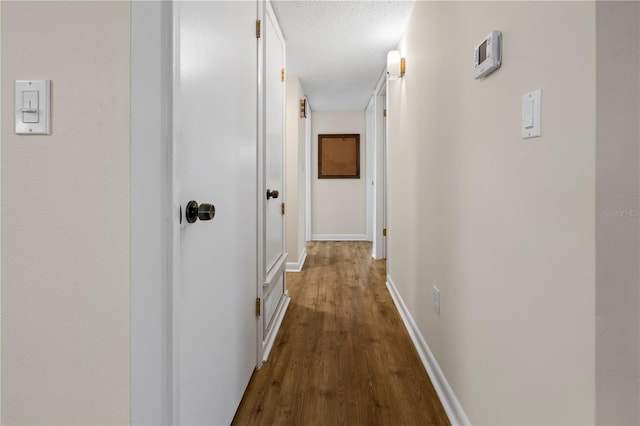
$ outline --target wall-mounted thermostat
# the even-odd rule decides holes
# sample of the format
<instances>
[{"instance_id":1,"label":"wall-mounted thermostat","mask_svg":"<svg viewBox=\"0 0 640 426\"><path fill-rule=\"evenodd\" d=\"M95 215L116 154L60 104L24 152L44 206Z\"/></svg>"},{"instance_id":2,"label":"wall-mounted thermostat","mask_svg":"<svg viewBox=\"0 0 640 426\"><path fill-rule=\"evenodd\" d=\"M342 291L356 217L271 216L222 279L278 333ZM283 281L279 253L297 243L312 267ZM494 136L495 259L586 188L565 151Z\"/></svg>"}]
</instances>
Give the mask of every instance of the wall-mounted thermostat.
<instances>
[{"instance_id":1,"label":"wall-mounted thermostat","mask_svg":"<svg viewBox=\"0 0 640 426\"><path fill-rule=\"evenodd\" d=\"M500 31L493 31L474 49L474 73L475 79L480 79L490 74L501 66L502 52L502 35Z\"/></svg>"}]
</instances>

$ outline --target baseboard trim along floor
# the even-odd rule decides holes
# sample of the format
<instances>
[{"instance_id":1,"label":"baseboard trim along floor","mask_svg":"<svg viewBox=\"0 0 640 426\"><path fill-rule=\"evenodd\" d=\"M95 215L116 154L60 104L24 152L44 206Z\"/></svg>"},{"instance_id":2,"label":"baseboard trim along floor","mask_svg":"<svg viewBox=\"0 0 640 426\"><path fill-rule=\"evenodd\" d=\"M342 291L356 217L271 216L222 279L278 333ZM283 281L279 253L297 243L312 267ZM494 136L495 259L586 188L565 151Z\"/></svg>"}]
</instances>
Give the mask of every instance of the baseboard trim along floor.
<instances>
[{"instance_id":1,"label":"baseboard trim along floor","mask_svg":"<svg viewBox=\"0 0 640 426\"><path fill-rule=\"evenodd\" d=\"M367 234L312 234L312 240L315 241L367 241Z\"/></svg>"},{"instance_id":2,"label":"baseboard trim along floor","mask_svg":"<svg viewBox=\"0 0 640 426\"><path fill-rule=\"evenodd\" d=\"M454 393L425 340L408 310L393 281L390 275L387 275L387 287L404 323L413 343L439 397L447 415L452 425L471 425L462 407Z\"/></svg>"},{"instance_id":3,"label":"baseboard trim along floor","mask_svg":"<svg viewBox=\"0 0 640 426\"><path fill-rule=\"evenodd\" d=\"M307 257L307 254L306 247L303 251L303 252L298 261L299 262L287 262L286 265L286 272L301 272Z\"/></svg>"}]
</instances>

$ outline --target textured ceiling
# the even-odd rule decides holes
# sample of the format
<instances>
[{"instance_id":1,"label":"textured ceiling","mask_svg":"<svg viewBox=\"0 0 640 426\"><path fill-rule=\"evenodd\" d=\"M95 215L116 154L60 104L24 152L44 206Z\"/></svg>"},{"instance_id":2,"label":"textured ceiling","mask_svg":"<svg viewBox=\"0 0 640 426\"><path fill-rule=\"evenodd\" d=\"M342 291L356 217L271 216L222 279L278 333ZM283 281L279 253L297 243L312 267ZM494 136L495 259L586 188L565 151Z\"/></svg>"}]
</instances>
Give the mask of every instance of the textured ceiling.
<instances>
[{"instance_id":1,"label":"textured ceiling","mask_svg":"<svg viewBox=\"0 0 640 426\"><path fill-rule=\"evenodd\" d=\"M397 46L414 5L414 1L317 1L272 1L273 8L287 43L287 74L299 78L313 110L319 111L336 110L364 110L373 90L386 65L386 54Z\"/></svg>"}]
</instances>

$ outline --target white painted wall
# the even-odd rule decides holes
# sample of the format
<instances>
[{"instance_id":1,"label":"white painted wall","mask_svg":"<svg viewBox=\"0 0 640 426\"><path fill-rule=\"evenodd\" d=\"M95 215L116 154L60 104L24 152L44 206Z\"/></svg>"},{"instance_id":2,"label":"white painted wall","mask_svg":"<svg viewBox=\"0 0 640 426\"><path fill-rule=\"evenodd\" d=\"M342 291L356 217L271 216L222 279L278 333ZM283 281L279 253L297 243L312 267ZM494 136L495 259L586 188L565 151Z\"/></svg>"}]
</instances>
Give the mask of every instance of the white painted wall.
<instances>
[{"instance_id":1,"label":"white painted wall","mask_svg":"<svg viewBox=\"0 0 640 426\"><path fill-rule=\"evenodd\" d=\"M314 111L312 125L312 228L312 239L366 239L366 190L365 186L367 173L366 166L366 148L365 111ZM342 133L351 134L360 134L360 179L318 179L318 134L340 134Z\"/></svg>"},{"instance_id":2,"label":"white painted wall","mask_svg":"<svg viewBox=\"0 0 640 426\"><path fill-rule=\"evenodd\" d=\"M640 221L638 214L640 210L639 186L640 172L640 119L640 2L596 2L597 63L596 226L596 422L602 425L640 424L640 350L640 328L638 324L640 313L639 295Z\"/></svg>"},{"instance_id":3,"label":"white painted wall","mask_svg":"<svg viewBox=\"0 0 640 426\"><path fill-rule=\"evenodd\" d=\"M125 2L2 2L2 168L2 424L129 424L129 347L130 115L130 4ZM27 79L52 79L52 134L48 136L15 136L13 129L13 81Z\"/></svg>"},{"instance_id":4,"label":"white painted wall","mask_svg":"<svg viewBox=\"0 0 640 426\"><path fill-rule=\"evenodd\" d=\"M306 254L305 241L305 197L306 149L305 145L306 127L306 118L300 118L299 101L305 98L304 90L297 77L288 76L286 91L287 95L286 106L286 200L286 250L288 254L287 263L287 270L299 270Z\"/></svg>"},{"instance_id":5,"label":"white painted wall","mask_svg":"<svg viewBox=\"0 0 640 426\"><path fill-rule=\"evenodd\" d=\"M417 2L405 36L399 46L407 62L405 77L388 85L389 206L388 271L472 424L592 424L595 420L595 270L596 94L595 3L580 2ZM493 28L504 32L504 60L502 68L484 81L474 80L470 64L473 47ZM542 138L521 140L521 96L537 88L543 89ZM433 285L440 288L441 314L437 315L431 307Z\"/></svg>"}]
</instances>

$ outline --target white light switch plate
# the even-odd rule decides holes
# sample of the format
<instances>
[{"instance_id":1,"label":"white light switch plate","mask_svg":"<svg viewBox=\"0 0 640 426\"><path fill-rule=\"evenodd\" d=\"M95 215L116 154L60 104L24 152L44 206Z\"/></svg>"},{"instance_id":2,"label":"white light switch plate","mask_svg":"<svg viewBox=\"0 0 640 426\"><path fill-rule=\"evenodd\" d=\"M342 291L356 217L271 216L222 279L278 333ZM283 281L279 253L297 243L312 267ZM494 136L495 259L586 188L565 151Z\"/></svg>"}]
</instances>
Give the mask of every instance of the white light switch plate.
<instances>
[{"instance_id":1,"label":"white light switch plate","mask_svg":"<svg viewBox=\"0 0 640 426\"><path fill-rule=\"evenodd\" d=\"M15 134L50 134L50 80L19 80L15 82Z\"/></svg>"},{"instance_id":2,"label":"white light switch plate","mask_svg":"<svg viewBox=\"0 0 640 426\"><path fill-rule=\"evenodd\" d=\"M522 97L522 138L525 139L541 136L541 89L539 89L527 94Z\"/></svg>"}]
</instances>

